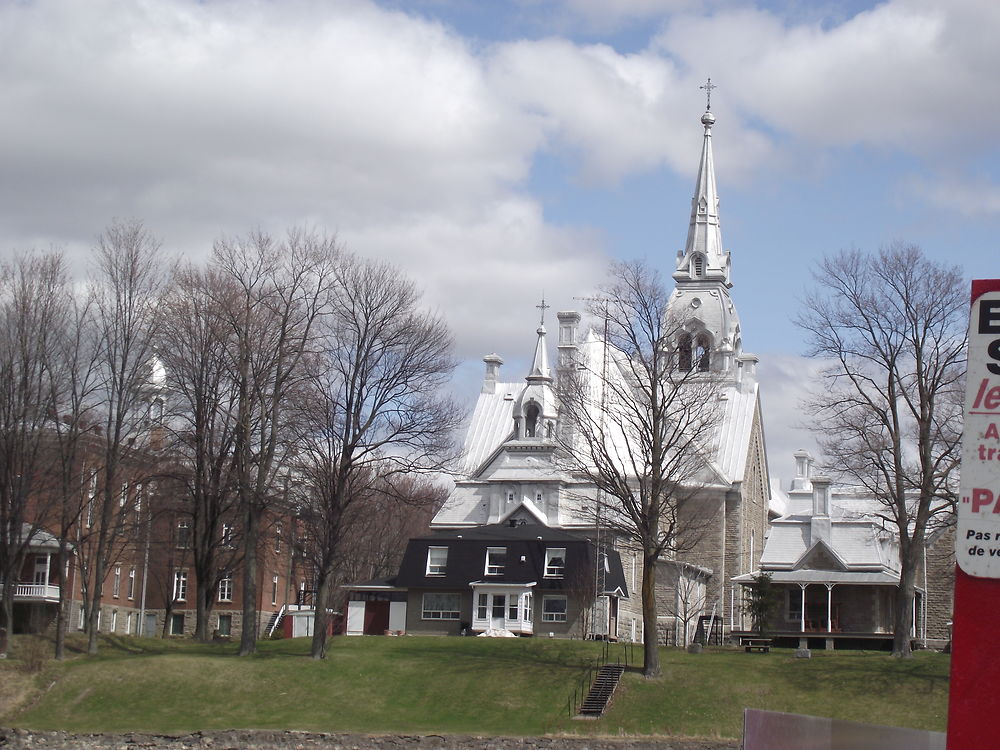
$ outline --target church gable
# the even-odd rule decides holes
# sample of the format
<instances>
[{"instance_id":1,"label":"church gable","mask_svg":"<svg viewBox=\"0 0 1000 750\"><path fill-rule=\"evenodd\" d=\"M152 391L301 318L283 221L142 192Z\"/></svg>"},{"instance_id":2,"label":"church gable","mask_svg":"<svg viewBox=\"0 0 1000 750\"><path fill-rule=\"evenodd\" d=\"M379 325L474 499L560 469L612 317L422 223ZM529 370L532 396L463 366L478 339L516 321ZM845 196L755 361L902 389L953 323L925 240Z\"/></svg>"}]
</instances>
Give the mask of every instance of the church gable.
<instances>
[{"instance_id":1,"label":"church gable","mask_svg":"<svg viewBox=\"0 0 1000 750\"><path fill-rule=\"evenodd\" d=\"M542 512L529 500L525 500L512 510L500 519L500 523L505 523L513 525L547 525L547 520Z\"/></svg>"},{"instance_id":2,"label":"church gable","mask_svg":"<svg viewBox=\"0 0 1000 750\"><path fill-rule=\"evenodd\" d=\"M823 570L846 571L848 567L832 548L823 541L816 541L800 558L792 568L796 570Z\"/></svg>"}]
</instances>

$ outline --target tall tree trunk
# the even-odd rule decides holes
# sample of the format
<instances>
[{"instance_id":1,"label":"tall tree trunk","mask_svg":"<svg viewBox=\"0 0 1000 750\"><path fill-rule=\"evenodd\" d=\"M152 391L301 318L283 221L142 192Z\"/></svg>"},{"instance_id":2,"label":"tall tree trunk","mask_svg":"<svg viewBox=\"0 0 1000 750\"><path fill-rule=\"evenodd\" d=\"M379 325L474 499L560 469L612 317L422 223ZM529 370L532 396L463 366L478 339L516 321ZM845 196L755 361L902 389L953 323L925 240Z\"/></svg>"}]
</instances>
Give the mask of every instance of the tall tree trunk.
<instances>
[{"instance_id":1,"label":"tall tree trunk","mask_svg":"<svg viewBox=\"0 0 1000 750\"><path fill-rule=\"evenodd\" d=\"M913 623L913 604L915 593L915 583L917 568L915 561L911 561L907 564L902 564L900 583L896 590L894 598L895 607L893 628L894 632L892 652L893 657L912 657L911 642L911 634ZM912 557L912 553L906 552L906 557Z\"/></svg>"},{"instance_id":2,"label":"tall tree trunk","mask_svg":"<svg viewBox=\"0 0 1000 750\"><path fill-rule=\"evenodd\" d=\"M316 659L325 658L327 646L328 614L328 604L330 597L330 591L331 571L327 566L318 573L316 598L315 603L314 629L311 647L311 658Z\"/></svg>"},{"instance_id":3,"label":"tall tree trunk","mask_svg":"<svg viewBox=\"0 0 1000 750\"><path fill-rule=\"evenodd\" d=\"M103 590L103 580L105 573L103 555L99 554L94 566L94 578L89 610L87 612L87 654L96 655L98 651L99 618L101 609L101 602Z\"/></svg>"},{"instance_id":4,"label":"tall tree trunk","mask_svg":"<svg viewBox=\"0 0 1000 750\"><path fill-rule=\"evenodd\" d=\"M15 581L5 582L2 592L2 611L3 617L0 623L0 658L6 658L8 654L9 642L9 638L12 632L13 624L12 620L13 610L13 594Z\"/></svg>"},{"instance_id":5,"label":"tall tree trunk","mask_svg":"<svg viewBox=\"0 0 1000 750\"><path fill-rule=\"evenodd\" d=\"M57 556L60 579L59 592L59 598L56 623L55 645L54 656L57 660L65 659L65 640L68 627L69 604L72 599L72 591L69 587L69 583L66 579L66 573L68 565L68 552L64 538L62 536L59 541L59 547Z\"/></svg>"},{"instance_id":6,"label":"tall tree trunk","mask_svg":"<svg viewBox=\"0 0 1000 750\"><path fill-rule=\"evenodd\" d=\"M643 648L644 658L643 675L647 678L657 678L661 676L658 645L655 587L657 554L643 550L643 577L641 591L643 626Z\"/></svg>"},{"instance_id":7,"label":"tall tree trunk","mask_svg":"<svg viewBox=\"0 0 1000 750\"><path fill-rule=\"evenodd\" d=\"M242 613L243 617L239 655L246 656L256 652L257 630L256 624L257 608L257 551L259 532L259 512L253 500L247 503L245 518L245 540Z\"/></svg>"}]
</instances>

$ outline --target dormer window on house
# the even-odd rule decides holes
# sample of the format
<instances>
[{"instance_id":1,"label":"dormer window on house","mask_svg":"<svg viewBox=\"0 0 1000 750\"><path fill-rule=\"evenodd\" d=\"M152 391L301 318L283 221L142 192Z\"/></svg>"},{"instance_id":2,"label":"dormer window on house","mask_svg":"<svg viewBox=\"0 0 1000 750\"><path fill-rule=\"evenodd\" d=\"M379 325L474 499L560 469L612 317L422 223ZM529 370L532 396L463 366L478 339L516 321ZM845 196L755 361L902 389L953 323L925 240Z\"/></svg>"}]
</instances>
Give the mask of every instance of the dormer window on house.
<instances>
[{"instance_id":1,"label":"dormer window on house","mask_svg":"<svg viewBox=\"0 0 1000 750\"><path fill-rule=\"evenodd\" d=\"M525 437L535 437L538 425L538 419L540 412L538 405L532 402L527 405L525 412L526 417L525 422Z\"/></svg>"},{"instance_id":2,"label":"dormer window on house","mask_svg":"<svg viewBox=\"0 0 1000 750\"><path fill-rule=\"evenodd\" d=\"M429 547L427 556L426 573L427 576L441 576L445 575L446 571L448 551L448 547Z\"/></svg>"},{"instance_id":3,"label":"dormer window on house","mask_svg":"<svg viewBox=\"0 0 1000 750\"><path fill-rule=\"evenodd\" d=\"M498 576L503 575L506 558L506 547L488 547L486 554L486 558L485 575L492 576Z\"/></svg>"},{"instance_id":4,"label":"dormer window on house","mask_svg":"<svg viewBox=\"0 0 1000 750\"><path fill-rule=\"evenodd\" d=\"M562 578L565 573L565 568L566 548L547 548L545 559L545 577L556 578Z\"/></svg>"}]
</instances>

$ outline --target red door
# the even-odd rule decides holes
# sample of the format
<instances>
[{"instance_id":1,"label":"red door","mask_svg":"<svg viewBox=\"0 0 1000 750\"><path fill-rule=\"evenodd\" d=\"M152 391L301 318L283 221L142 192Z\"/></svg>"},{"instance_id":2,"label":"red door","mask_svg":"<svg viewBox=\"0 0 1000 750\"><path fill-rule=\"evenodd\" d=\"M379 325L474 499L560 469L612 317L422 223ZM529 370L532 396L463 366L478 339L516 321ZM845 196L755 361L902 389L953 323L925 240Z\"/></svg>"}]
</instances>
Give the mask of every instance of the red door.
<instances>
[{"instance_id":1,"label":"red door","mask_svg":"<svg viewBox=\"0 0 1000 750\"><path fill-rule=\"evenodd\" d=\"M363 631L365 635L382 635L388 629L389 623L389 607L390 603L387 601L367 601L365 609L364 627Z\"/></svg>"}]
</instances>

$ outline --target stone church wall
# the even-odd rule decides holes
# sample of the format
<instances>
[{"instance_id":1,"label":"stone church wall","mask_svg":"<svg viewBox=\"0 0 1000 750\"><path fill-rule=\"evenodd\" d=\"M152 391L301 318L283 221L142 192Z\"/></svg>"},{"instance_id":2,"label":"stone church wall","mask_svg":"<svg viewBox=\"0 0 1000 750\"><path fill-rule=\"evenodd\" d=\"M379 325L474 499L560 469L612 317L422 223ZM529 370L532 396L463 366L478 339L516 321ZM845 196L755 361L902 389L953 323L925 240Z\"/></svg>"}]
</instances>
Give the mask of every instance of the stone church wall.
<instances>
[{"instance_id":1,"label":"stone church wall","mask_svg":"<svg viewBox=\"0 0 1000 750\"><path fill-rule=\"evenodd\" d=\"M955 543L955 527L952 525L937 534L928 546L926 554L927 572L927 604L926 608L927 630L927 645L931 647L943 647L951 638L949 623L952 619L956 560L954 551ZM923 580L921 570L917 583L922 586Z\"/></svg>"}]
</instances>

